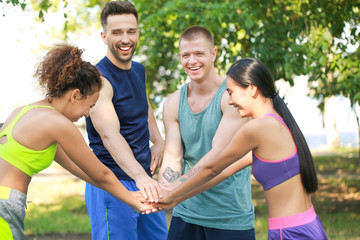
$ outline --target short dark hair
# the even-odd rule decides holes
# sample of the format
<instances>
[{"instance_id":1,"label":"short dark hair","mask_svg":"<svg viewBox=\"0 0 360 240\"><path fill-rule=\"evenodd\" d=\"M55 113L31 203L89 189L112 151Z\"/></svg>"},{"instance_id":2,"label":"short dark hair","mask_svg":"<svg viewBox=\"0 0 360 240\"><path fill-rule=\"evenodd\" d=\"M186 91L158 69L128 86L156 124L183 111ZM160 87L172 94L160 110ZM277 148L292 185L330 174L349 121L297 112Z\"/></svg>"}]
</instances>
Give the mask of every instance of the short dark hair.
<instances>
[{"instance_id":1,"label":"short dark hair","mask_svg":"<svg viewBox=\"0 0 360 240\"><path fill-rule=\"evenodd\" d=\"M107 2L105 6L102 10L101 15L101 24L104 30L107 24L107 19L109 15L131 14L133 14L135 17L138 22L138 13L136 9L132 3L125 1L109 1L111 2Z\"/></svg>"},{"instance_id":2,"label":"short dark hair","mask_svg":"<svg viewBox=\"0 0 360 240\"><path fill-rule=\"evenodd\" d=\"M193 40L199 37L200 36L204 37L212 44L212 48L214 46L214 42L213 37L210 31L204 27L197 25L195 25L188 28L181 34L179 42L180 42L184 39L189 40Z\"/></svg>"}]
</instances>

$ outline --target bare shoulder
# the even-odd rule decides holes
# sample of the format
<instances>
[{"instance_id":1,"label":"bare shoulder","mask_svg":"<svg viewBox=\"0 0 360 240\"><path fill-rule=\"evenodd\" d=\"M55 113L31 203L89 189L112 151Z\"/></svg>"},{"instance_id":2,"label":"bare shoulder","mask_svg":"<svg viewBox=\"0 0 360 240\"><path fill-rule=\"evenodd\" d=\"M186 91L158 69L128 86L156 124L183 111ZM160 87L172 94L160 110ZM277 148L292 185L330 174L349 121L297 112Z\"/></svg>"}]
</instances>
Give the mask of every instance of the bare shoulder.
<instances>
[{"instance_id":1,"label":"bare shoulder","mask_svg":"<svg viewBox=\"0 0 360 240\"><path fill-rule=\"evenodd\" d=\"M0 131L2 131L15 117L21 110L24 106L20 106L22 107L19 107L13 110L13 111L8 117L0 128Z\"/></svg>"},{"instance_id":2,"label":"bare shoulder","mask_svg":"<svg viewBox=\"0 0 360 240\"><path fill-rule=\"evenodd\" d=\"M259 136L264 136L268 134L266 133L270 133L274 131L275 130L276 131L277 124L276 120L269 118L256 118L258 119L253 119L247 122L244 126L245 130L249 133Z\"/></svg>"},{"instance_id":3,"label":"bare shoulder","mask_svg":"<svg viewBox=\"0 0 360 240\"><path fill-rule=\"evenodd\" d=\"M113 96L113 88L111 84L105 77L101 76L101 77L103 84L103 85L100 91L100 96L99 98L100 100L106 98L110 98L108 97L112 98Z\"/></svg>"},{"instance_id":4,"label":"bare shoulder","mask_svg":"<svg viewBox=\"0 0 360 240\"><path fill-rule=\"evenodd\" d=\"M164 111L169 111L171 109L178 109L179 105L180 97L180 90L177 90L173 93L165 100L164 105Z\"/></svg>"},{"instance_id":5,"label":"bare shoulder","mask_svg":"<svg viewBox=\"0 0 360 240\"><path fill-rule=\"evenodd\" d=\"M46 132L47 136L53 136L55 139L57 135L64 133L67 130L76 128L72 121L56 110L51 108L36 108L32 110L35 110L31 117L32 118L28 118L30 125L34 126L39 126L39 131L43 131L44 135ZM40 124L35 124L37 123L42 123Z\"/></svg>"}]
</instances>

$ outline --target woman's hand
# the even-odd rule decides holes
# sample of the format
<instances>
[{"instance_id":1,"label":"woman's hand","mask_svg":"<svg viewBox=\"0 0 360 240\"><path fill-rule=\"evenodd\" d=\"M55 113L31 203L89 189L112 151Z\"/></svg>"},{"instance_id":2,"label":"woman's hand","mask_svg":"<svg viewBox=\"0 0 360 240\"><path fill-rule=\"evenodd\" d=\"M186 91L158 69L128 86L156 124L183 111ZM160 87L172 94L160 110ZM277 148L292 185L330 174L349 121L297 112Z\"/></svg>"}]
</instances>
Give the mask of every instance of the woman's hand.
<instances>
[{"instance_id":1,"label":"woman's hand","mask_svg":"<svg viewBox=\"0 0 360 240\"><path fill-rule=\"evenodd\" d=\"M148 200L144 198L140 191L131 192L131 194L140 202L133 208L136 212L140 212L143 214L148 214L160 211L162 210L158 208L153 205L154 204L148 201Z\"/></svg>"}]
</instances>

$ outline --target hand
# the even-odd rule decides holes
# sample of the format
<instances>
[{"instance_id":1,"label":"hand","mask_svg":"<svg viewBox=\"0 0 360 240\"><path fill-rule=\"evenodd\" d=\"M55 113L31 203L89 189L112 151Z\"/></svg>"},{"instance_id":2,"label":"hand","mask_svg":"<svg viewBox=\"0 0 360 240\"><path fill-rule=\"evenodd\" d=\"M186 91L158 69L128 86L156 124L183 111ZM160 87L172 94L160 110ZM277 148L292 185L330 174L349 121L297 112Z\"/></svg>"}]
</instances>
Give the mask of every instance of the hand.
<instances>
[{"instance_id":1,"label":"hand","mask_svg":"<svg viewBox=\"0 0 360 240\"><path fill-rule=\"evenodd\" d=\"M140 191L135 191L130 193L141 202L141 206L140 204L137 208L139 209L133 209L137 212L141 212L143 214L148 214L156 212L163 210L155 206L148 201L144 198Z\"/></svg>"},{"instance_id":2,"label":"hand","mask_svg":"<svg viewBox=\"0 0 360 240\"><path fill-rule=\"evenodd\" d=\"M164 203L158 202L160 203L155 203L152 205L160 211L164 210L165 209L169 209L173 208L179 204L180 203L176 200L174 200L168 203Z\"/></svg>"},{"instance_id":3,"label":"hand","mask_svg":"<svg viewBox=\"0 0 360 240\"><path fill-rule=\"evenodd\" d=\"M156 171L159 166L160 168L163 159L164 151L164 141L158 141L151 146L151 155L152 157L150 165L150 171L153 176Z\"/></svg>"},{"instance_id":4,"label":"hand","mask_svg":"<svg viewBox=\"0 0 360 240\"><path fill-rule=\"evenodd\" d=\"M154 203L153 206L160 210L173 208L174 207L180 203L179 198L172 200L171 199L169 193L170 193L170 189L163 186L162 185L163 191L163 198L160 199L158 203Z\"/></svg>"},{"instance_id":5,"label":"hand","mask_svg":"<svg viewBox=\"0 0 360 240\"><path fill-rule=\"evenodd\" d=\"M162 195L163 195L161 199L159 199L159 201L157 203L167 204L172 202L172 199L170 197L170 189L168 187L162 186L161 185L162 191Z\"/></svg>"},{"instance_id":6,"label":"hand","mask_svg":"<svg viewBox=\"0 0 360 240\"><path fill-rule=\"evenodd\" d=\"M145 199L151 203L160 201L159 200L160 197L160 200L163 196L163 192L162 189L160 185L157 181L146 175L147 176L141 177L143 178L138 178L135 180L137 188L138 188Z\"/></svg>"}]
</instances>

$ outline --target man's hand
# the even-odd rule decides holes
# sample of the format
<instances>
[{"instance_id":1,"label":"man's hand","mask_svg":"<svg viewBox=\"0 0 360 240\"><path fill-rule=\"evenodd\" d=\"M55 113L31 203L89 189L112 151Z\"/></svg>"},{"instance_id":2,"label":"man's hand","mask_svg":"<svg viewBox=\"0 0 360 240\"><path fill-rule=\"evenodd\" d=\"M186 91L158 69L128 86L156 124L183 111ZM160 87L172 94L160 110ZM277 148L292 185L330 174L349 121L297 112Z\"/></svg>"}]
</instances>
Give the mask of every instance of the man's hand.
<instances>
[{"instance_id":1,"label":"man's hand","mask_svg":"<svg viewBox=\"0 0 360 240\"><path fill-rule=\"evenodd\" d=\"M140 178L135 179L136 185L145 199L151 203L156 202L158 202L163 196L163 191L160 185L157 181L146 175L146 176Z\"/></svg>"},{"instance_id":2,"label":"man's hand","mask_svg":"<svg viewBox=\"0 0 360 240\"><path fill-rule=\"evenodd\" d=\"M150 171L153 176L156 171L159 166L160 168L163 159L164 151L164 141L159 141L159 144L158 142L153 144L150 149L151 149L151 155L152 157L150 165Z\"/></svg>"}]
</instances>

